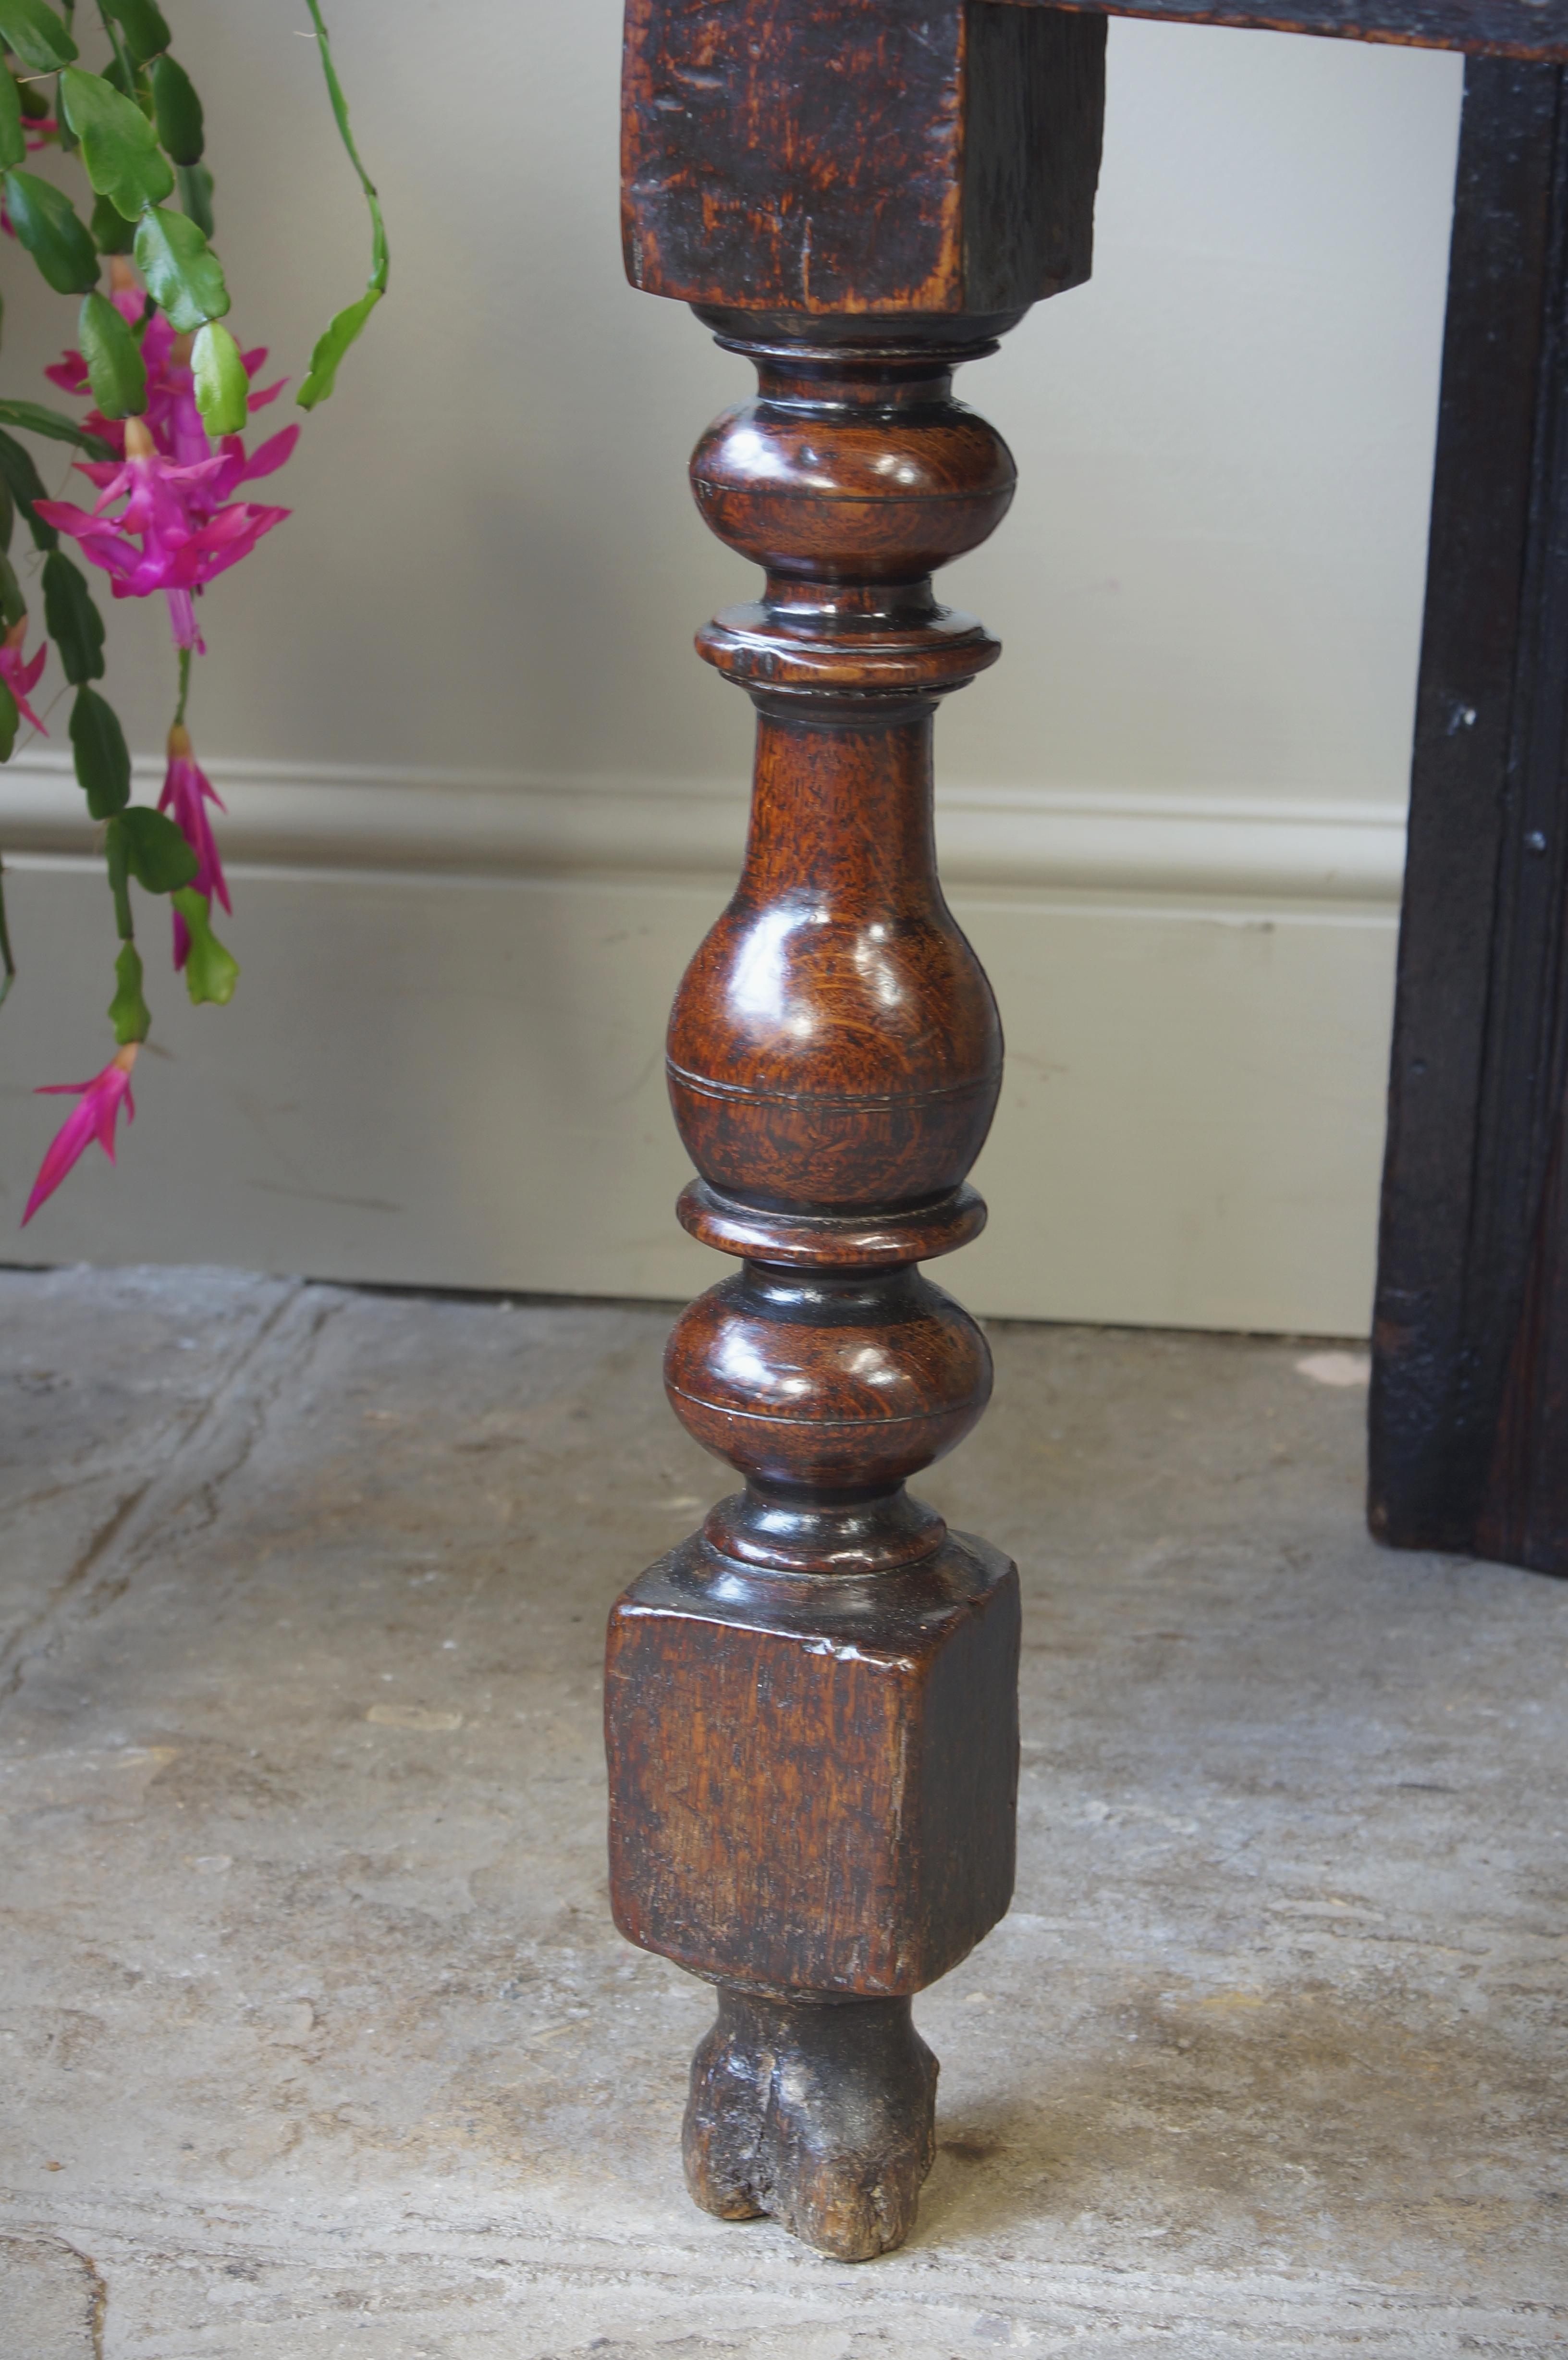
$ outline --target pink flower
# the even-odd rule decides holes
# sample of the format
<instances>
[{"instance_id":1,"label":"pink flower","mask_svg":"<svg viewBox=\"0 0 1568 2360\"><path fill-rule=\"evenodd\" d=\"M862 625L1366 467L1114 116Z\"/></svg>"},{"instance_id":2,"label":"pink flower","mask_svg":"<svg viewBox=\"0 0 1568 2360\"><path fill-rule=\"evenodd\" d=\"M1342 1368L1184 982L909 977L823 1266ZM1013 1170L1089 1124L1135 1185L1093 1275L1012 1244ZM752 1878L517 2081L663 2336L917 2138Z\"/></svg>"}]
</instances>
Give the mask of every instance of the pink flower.
<instances>
[{"instance_id":1,"label":"pink flower","mask_svg":"<svg viewBox=\"0 0 1568 2360\"><path fill-rule=\"evenodd\" d=\"M210 456L210 443L195 399L189 335L177 335L163 312L155 311L141 336L141 349L147 379L147 399L143 419L160 454L179 464L191 464ZM128 262L123 257L111 257L111 299L132 327L141 322L147 299ZM45 376L67 393L84 394L89 387L84 360L79 351L69 348L60 361L45 368ZM125 448L125 421L106 420L94 409L83 423L119 452ZM271 386L250 391L249 405L253 410L272 402L283 390L288 379L279 379ZM244 352L241 358L248 378L254 380L267 359L267 347ZM264 473L283 463L298 436L298 427L289 430L289 445L266 468L253 467L251 473Z\"/></svg>"},{"instance_id":2,"label":"pink flower","mask_svg":"<svg viewBox=\"0 0 1568 2360\"><path fill-rule=\"evenodd\" d=\"M184 727L177 723L169 734L169 768L158 802L158 810L169 812L198 858L198 867L192 888L211 900L215 896L225 911L232 912L232 904L205 805L210 801L221 811L226 808L192 757L191 739ZM184 920L176 910L173 915L175 967L183 968L190 950L190 934Z\"/></svg>"},{"instance_id":3,"label":"pink flower","mask_svg":"<svg viewBox=\"0 0 1568 2360\"><path fill-rule=\"evenodd\" d=\"M167 595L177 645L201 650L203 645L195 623L192 592L246 555L263 535L287 518L289 510L238 502L218 507L222 479L238 480L234 457L226 453L186 464L173 464L159 453L144 421L131 417L125 424L125 459L120 463L77 462L78 468L102 488L92 513L62 501L36 502L36 513L79 541L84 557L109 574L114 597L141 597L161 589ZM122 497L126 505L116 519L104 512Z\"/></svg>"},{"instance_id":4,"label":"pink flower","mask_svg":"<svg viewBox=\"0 0 1568 2360\"><path fill-rule=\"evenodd\" d=\"M111 574L115 596L141 596L161 588L168 596L177 644L201 649L191 592L247 552L258 538L289 512L250 505L207 533L242 484L273 474L290 458L300 430L290 424L249 454L240 435L226 436L215 457L195 399L190 335L177 335L161 311L154 311L140 334L147 376L147 407L138 421L109 421L93 409L83 423L121 455L114 462L79 463L101 491L91 518L80 509L51 502L51 521L81 541L85 555ZM140 326L147 299L126 259L111 257L111 299L130 325ZM161 462L160 480L179 512L178 519L147 491L137 500L131 464L149 457ZM68 394L84 394L89 385L82 355L71 348L44 374ZM250 407L257 410L278 398L287 379L250 392ZM255 380L267 355L260 346L241 355L247 378ZM145 533L149 517L155 540L137 550L125 536ZM129 504L118 519L105 519L104 510L124 494ZM194 544L176 558L175 536Z\"/></svg>"},{"instance_id":5,"label":"pink flower","mask_svg":"<svg viewBox=\"0 0 1568 2360\"><path fill-rule=\"evenodd\" d=\"M49 734L42 721L27 701L36 685L47 658L47 642L41 642L30 661L24 660L23 651L27 626L25 616L7 630L0 646L0 675L9 688L21 717L42 735Z\"/></svg>"},{"instance_id":6,"label":"pink flower","mask_svg":"<svg viewBox=\"0 0 1568 2360\"><path fill-rule=\"evenodd\" d=\"M82 1099L50 1143L27 1203L21 1226L26 1226L41 1204L57 1189L79 1159L92 1137L96 1137L112 1163L115 1160L114 1125L123 1100L128 1121L136 1114L129 1080L137 1053L136 1043L122 1047L105 1068L90 1083L42 1086L39 1094L73 1094Z\"/></svg>"}]
</instances>

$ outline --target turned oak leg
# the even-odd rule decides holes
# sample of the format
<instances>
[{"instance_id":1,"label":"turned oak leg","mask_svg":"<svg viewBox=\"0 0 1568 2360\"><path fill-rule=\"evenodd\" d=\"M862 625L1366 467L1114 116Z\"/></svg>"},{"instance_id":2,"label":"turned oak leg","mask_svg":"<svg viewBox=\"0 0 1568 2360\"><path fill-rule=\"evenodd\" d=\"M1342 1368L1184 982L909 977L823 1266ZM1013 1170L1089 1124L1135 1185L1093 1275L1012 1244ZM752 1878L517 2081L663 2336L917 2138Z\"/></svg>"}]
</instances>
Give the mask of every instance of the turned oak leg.
<instances>
[{"instance_id":1,"label":"turned oak leg","mask_svg":"<svg viewBox=\"0 0 1568 2360\"><path fill-rule=\"evenodd\" d=\"M721 1983L721 2020L695 2065L684 2152L693 2195L725 2216L766 2209L827 2251L861 2258L904 2237L931 2153L936 2066L909 2024L909 1995L958 1961L1007 1908L1012 1883L1018 1592L1013 1567L909 1497L904 1480L964 1437L989 1397L990 1356L976 1325L915 1267L975 1235L983 1208L964 1180L988 1128L1001 1080L1001 1033L988 985L940 895L931 836L931 731L935 700L996 658L985 632L934 606L925 570L984 537L1011 498L1013 469L999 438L950 399L950 369L974 346L849 328L842 344L749 337L724 323L757 361L762 396L720 421L692 462L698 500L723 538L769 566L764 602L729 612L702 636L702 653L751 693L759 716L752 827L740 889L688 970L669 1031L670 1090L699 1178L680 1206L685 1226L742 1263L681 1317L666 1355L669 1398L688 1431L746 1478L694 1539L637 1583L615 1611L605 1695L612 1758L611 1889L622 1931Z\"/></svg>"},{"instance_id":2,"label":"turned oak leg","mask_svg":"<svg viewBox=\"0 0 1568 2360\"><path fill-rule=\"evenodd\" d=\"M905 1483L971 1430L990 1394L991 1360L977 1325L918 1267L974 1238L985 1210L966 1179L997 1102L1003 1043L989 985L941 895L931 832L933 713L1000 652L981 625L936 603L932 570L985 541L1012 500L1015 469L999 435L953 399L952 377L1035 299L1084 277L1100 122L1102 24L962 0L917 15L859 0L742 0L725 11L635 0L627 16L627 263L636 283L693 301L722 344L755 364L759 389L705 434L691 465L698 507L717 536L764 571L763 593L700 633L700 653L756 705L757 755L749 838L739 888L685 975L669 1027L668 1074L676 1122L698 1175L678 1208L686 1229L740 1265L681 1317L665 1359L670 1403L689 1431L744 1479L695 1535L633 1584L611 1614L605 1686L612 1906L622 1932L717 1985L718 2020L695 2057L682 2146L692 2196L726 2219L767 2212L829 2255L862 2260L903 2240L931 2159L937 2064L912 2026L910 1996L956 1964L1007 1910L1013 1879L1019 1590L1014 1566L909 1493Z\"/></svg>"},{"instance_id":3,"label":"turned oak leg","mask_svg":"<svg viewBox=\"0 0 1568 2360\"><path fill-rule=\"evenodd\" d=\"M1472 1553L1568 1574L1568 115L1563 68L1475 58L1468 61L1452 257L1384 1182L1371 1410L1370 1523L1378 1537L1398 1546Z\"/></svg>"}]
</instances>

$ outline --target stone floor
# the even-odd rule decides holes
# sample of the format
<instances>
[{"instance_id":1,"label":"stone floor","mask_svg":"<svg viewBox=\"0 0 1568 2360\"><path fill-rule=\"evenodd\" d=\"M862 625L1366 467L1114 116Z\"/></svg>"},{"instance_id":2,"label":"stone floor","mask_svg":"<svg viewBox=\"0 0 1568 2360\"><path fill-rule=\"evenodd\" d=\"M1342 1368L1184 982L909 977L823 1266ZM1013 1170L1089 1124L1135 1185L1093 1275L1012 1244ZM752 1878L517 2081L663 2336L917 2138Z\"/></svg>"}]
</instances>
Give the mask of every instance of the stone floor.
<instances>
[{"instance_id":1,"label":"stone floor","mask_svg":"<svg viewBox=\"0 0 1568 2360\"><path fill-rule=\"evenodd\" d=\"M724 1486L663 1410L659 1308L407 1298L206 1272L1 1273L0 1930L0 2352L5 2360L567 2360L584 2353L685 2360L960 2360L974 2355L1376 2355L1561 2353L1568 2337L1568 2186L1563 2175L1568 1589L1503 1568L1379 1554L1358 1517L1364 1391L1348 1359L1290 1342L997 1327L997 1402L977 1437L924 1486L952 1517L1016 1552L1027 1590L1021 1874L1013 1916L916 2014L942 2060L939 2158L911 2245L861 2268L825 2263L767 2223L723 2225L688 2206L676 2153L686 2058L711 2014L705 1989L618 1942L604 1911L597 1651L610 1597Z\"/></svg>"}]
</instances>

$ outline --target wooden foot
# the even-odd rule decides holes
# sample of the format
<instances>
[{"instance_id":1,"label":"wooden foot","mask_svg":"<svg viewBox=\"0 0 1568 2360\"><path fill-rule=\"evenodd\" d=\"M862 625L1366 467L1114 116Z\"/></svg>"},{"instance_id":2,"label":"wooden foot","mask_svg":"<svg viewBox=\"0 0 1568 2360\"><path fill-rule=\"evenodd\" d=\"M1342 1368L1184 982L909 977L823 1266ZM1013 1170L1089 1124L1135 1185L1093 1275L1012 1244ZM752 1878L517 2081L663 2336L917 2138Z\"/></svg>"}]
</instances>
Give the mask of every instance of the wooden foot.
<instances>
[{"instance_id":1,"label":"wooden foot","mask_svg":"<svg viewBox=\"0 0 1568 2360\"><path fill-rule=\"evenodd\" d=\"M909 1999L822 2004L721 1987L718 2021L695 2053L682 2141L687 2184L701 2207L729 2220L769 2214L809 2244L842 2261L867 2260L901 2244L913 2224L920 2190L933 2159L937 2060L914 2029Z\"/></svg>"}]
</instances>

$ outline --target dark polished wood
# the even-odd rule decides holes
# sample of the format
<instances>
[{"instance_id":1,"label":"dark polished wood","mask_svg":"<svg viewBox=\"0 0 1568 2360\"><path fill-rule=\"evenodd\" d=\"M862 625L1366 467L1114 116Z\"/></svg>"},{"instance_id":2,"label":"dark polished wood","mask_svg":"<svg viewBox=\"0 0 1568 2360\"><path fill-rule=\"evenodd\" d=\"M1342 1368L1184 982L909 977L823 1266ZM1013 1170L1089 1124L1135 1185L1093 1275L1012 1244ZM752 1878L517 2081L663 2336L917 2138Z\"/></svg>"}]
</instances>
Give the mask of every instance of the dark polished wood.
<instances>
[{"instance_id":1,"label":"dark polished wood","mask_svg":"<svg viewBox=\"0 0 1568 2360\"><path fill-rule=\"evenodd\" d=\"M1013 468L1000 439L951 399L953 366L991 347L965 323L835 322L833 343L816 321L721 312L712 323L757 361L760 390L702 438L691 464L698 505L722 539L765 567L765 595L704 629L700 651L757 705L757 748L749 842L738 890L688 968L670 1022L668 1068L675 1120L701 1177L681 1201L689 1227L743 1260L677 1324L665 1360L670 1401L690 1433L746 1479L692 1540L634 1585L612 1618L605 1696L612 1772L612 1897L622 1931L722 1984L721 2024L696 2063L683 2151L694 2195L722 2215L766 2209L840 2257L864 2258L906 2234L931 2151L936 2065L909 2026L909 1996L957 1962L1006 1909L1012 1885L1018 1584L1010 1563L954 1535L904 1484L970 1431L990 1394L991 1360L981 1330L915 1263L967 1241L983 1215L967 1180L1001 1087L1002 1035L988 984L940 893L931 833L931 725L936 702L995 661L996 642L931 598L930 568L981 541L1008 505Z\"/></svg>"},{"instance_id":2,"label":"dark polished wood","mask_svg":"<svg viewBox=\"0 0 1568 2360\"><path fill-rule=\"evenodd\" d=\"M1378 1536L1398 1546L1471 1552L1568 1574L1568 1210L1563 1195L1568 1067L1568 113L1562 69L1480 60L1468 66L1454 236L1385 1172L1371 1425L1370 1521Z\"/></svg>"},{"instance_id":3,"label":"dark polished wood","mask_svg":"<svg viewBox=\"0 0 1568 2360\"><path fill-rule=\"evenodd\" d=\"M692 1538L635 1582L612 1613L605 1683L613 1908L623 1933L719 1985L719 2021L695 2059L682 2151L696 2201L729 2219L765 2211L839 2258L867 2258L907 2234L932 2152L936 2062L912 2028L910 1996L956 1964L1007 1908L1013 1876L1019 1591L1014 1567L904 1488L973 1427L990 1394L991 1356L976 1323L916 1267L975 1236L985 1209L967 1180L1000 1091L1003 1039L989 985L940 891L931 828L933 713L1000 652L983 626L936 603L931 571L985 541L1012 500L1014 464L996 432L953 398L952 377L1037 300L1086 276L1103 99L1104 24L968 2L920 18L875 0L778 0L725 10L632 0L626 49L626 219L628 271L637 285L693 301L720 342L755 363L758 389L703 435L691 465L698 508L720 539L763 570L762 594L702 629L698 650L757 711L751 828L739 888L683 978L668 1032L670 1102L698 1175L679 1207L690 1230L741 1262L679 1320L665 1361L670 1402L690 1433L745 1479Z\"/></svg>"}]
</instances>

